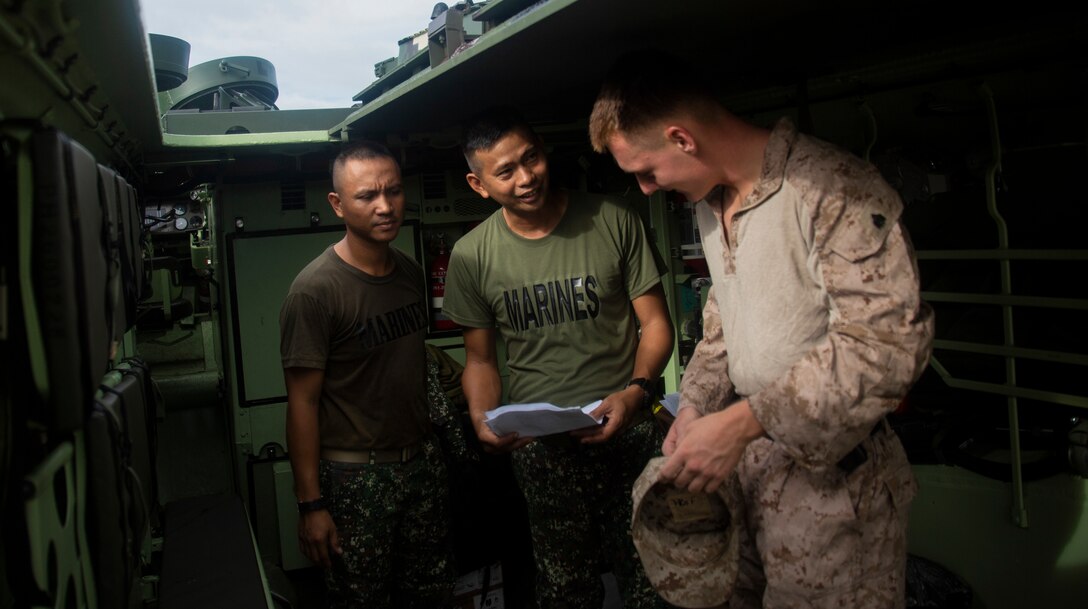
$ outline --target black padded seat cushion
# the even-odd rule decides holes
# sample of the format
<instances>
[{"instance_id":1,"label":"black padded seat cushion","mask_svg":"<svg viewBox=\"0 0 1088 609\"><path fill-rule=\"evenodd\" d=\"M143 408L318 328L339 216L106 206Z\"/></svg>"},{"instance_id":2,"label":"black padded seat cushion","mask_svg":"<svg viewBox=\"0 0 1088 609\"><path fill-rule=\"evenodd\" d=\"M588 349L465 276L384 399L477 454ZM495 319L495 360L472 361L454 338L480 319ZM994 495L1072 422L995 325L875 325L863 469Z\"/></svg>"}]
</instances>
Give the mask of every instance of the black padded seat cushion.
<instances>
[{"instance_id":1,"label":"black padded seat cushion","mask_svg":"<svg viewBox=\"0 0 1088 609\"><path fill-rule=\"evenodd\" d=\"M128 474L125 462L122 426L123 410L116 395L107 394L97 403L88 419L86 428L88 467L87 473L88 483L88 539L98 598L98 607L128 608L133 600L133 589L138 580L135 576L139 559L135 532L131 525L132 498L126 481Z\"/></svg>"},{"instance_id":2,"label":"black padded seat cushion","mask_svg":"<svg viewBox=\"0 0 1088 609\"><path fill-rule=\"evenodd\" d=\"M119 202L122 209L121 216L122 228L129 252L128 259L132 265L122 267L122 271L130 276L124 279L126 289L132 290L130 294L126 294L126 302L130 307L128 318L130 324L134 324L136 319L136 304L149 295L147 283L144 273L142 242L143 220L143 214L140 208L135 188L122 179Z\"/></svg>"},{"instance_id":3,"label":"black padded seat cushion","mask_svg":"<svg viewBox=\"0 0 1088 609\"><path fill-rule=\"evenodd\" d=\"M260 559L254 544L247 515L241 500L236 495L219 494L174 501L166 506L163 546L163 560L159 592L159 609L268 609L265 585L259 566Z\"/></svg>"},{"instance_id":4,"label":"black padded seat cushion","mask_svg":"<svg viewBox=\"0 0 1088 609\"><path fill-rule=\"evenodd\" d=\"M66 175L66 138L54 131L36 134L33 147L35 200L32 239L32 261L34 292L42 333L50 382L50 394L44 418L51 428L59 432L81 429L83 424L86 406L98 380L92 383L83 378L80 351L81 334L76 294L76 247L71 235L71 214L69 208L69 187Z\"/></svg>"},{"instance_id":5,"label":"black padded seat cushion","mask_svg":"<svg viewBox=\"0 0 1088 609\"><path fill-rule=\"evenodd\" d=\"M150 514L156 509L155 498L155 478L153 454L153 442L148 422L149 416L153 417L154 413L148 413L148 398L145 394L143 380L123 370L122 379L113 387L102 386L101 390L106 394L102 401L109 401L113 407L119 407L124 421L122 451L126 466L132 467L132 475L127 478L129 490L134 503L131 510L131 525L133 530L142 535L148 525Z\"/></svg>"},{"instance_id":6,"label":"black padded seat cushion","mask_svg":"<svg viewBox=\"0 0 1088 609\"><path fill-rule=\"evenodd\" d=\"M141 483L145 507L152 526L158 528L161 520L158 499L158 482L157 463L158 443L157 418L155 392L152 387L149 369L141 360L131 357L124 362L130 367L117 369L123 374L123 378L114 389L122 394L127 412L127 432L131 441L131 463Z\"/></svg>"},{"instance_id":7,"label":"black padded seat cushion","mask_svg":"<svg viewBox=\"0 0 1088 609\"><path fill-rule=\"evenodd\" d=\"M34 136L34 169L35 197L32 251L33 281L49 371L50 399L46 418L57 431L77 430L81 425L99 381L108 369L110 350L106 254L106 228L100 202L98 166L90 152L58 131L42 131Z\"/></svg>"},{"instance_id":8,"label":"black padded seat cushion","mask_svg":"<svg viewBox=\"0 0 1088 609\"><path fill-rule=\"evenodd\" d=\"M99 172L95 159L87 150L73 141L68 141L68 164L73 230L77 246L77 271L80 277L79 303L83 313L85 367L93 385L97 384L110 367L110 343L109 329L112 321L107 314L109 301L106 256L107 248L105 219L99 197Z\"/></svg>"},{"instance_id":9,"label":"black padded seat cushion","mask_svg":"<svg viewBox=\"0 0 1088 609\"><path fill-rule=\"evenodd\" d=\"M108 308L111 319L110 335L112 340L119 341L124 333L131 326L128 322L124 288L122 284L122 269L125 264L131 265L131 262L124 259L127 255L128 245L124 236L121 220L122 212L119 189L121 178L110 168L98 165L101 202L106 216L106 221L108 252L107 261L108 283ZM127 192L123 195L127 202Z\"/></svg>"}]
</instances>

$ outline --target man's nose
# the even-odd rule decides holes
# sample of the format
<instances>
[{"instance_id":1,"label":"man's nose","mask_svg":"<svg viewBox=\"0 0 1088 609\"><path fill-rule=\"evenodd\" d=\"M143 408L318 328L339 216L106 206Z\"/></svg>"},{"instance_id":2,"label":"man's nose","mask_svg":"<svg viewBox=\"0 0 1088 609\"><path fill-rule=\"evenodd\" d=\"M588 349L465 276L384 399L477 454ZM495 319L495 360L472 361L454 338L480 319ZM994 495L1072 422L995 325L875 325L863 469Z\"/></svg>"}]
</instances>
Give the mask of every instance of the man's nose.
<instances>
[{"instance_id":1,"label":"man's nose","mask_svg":"<svg viewBox=\"0 0 1088 609\"><path fill-rule=\"evenodd\" d=\"M518 185L526 185L535 181L535 175L529 167L522 166L517 169L517 181Z\"/></svg>"},{"instance_id":2,"label":"man's nose","mask_svg":"<svg viewBox=\"0 0 1088 609\"><path fill-rule=\"evenodd\" d=\"M385 194L381 194L375 201L376 211L381 214L390 214L393 208L392 202L389 196Z\"/></svg>"}]
</instances>

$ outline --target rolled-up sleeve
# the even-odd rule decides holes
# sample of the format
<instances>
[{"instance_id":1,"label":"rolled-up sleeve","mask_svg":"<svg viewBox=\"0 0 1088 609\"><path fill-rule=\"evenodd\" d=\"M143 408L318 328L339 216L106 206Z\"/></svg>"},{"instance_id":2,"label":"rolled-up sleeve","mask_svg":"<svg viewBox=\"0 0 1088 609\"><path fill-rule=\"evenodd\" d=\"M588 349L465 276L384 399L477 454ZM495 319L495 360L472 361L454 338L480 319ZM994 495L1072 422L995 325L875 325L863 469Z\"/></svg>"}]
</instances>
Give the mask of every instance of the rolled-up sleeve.
<instances>
[{"instance_id":1,"label":"rolled-up sleeve","mask_svg":"<svg viewBox=\"0 0 1088 609\"><path fill-rule=\"evenodd\" d=\"M708 299L703 311L703 337L697 345L691 359L686 367L680 389L680 408L692 407L704 414L721 410L736 398L734 387L728 376L728 352L724 340L720 315L715 291L707 287L710 291Z\"/></svg>"}]
</instances>

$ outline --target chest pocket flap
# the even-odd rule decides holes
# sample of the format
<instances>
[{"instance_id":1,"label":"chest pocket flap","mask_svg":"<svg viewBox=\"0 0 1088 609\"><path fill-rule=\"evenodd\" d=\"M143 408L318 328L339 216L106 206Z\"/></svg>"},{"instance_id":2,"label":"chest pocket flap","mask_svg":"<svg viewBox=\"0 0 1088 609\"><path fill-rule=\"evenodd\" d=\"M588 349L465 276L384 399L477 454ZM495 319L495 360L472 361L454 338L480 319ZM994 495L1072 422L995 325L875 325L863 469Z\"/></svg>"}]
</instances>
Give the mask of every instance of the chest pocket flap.
<instances>
[{"instance_id":1,"label":"chest pocket flap","mask_svg":"<svg viewBox=\"0 0 1088 609\"><path fill-rule=\"evenodd\" d=\"M840 256L851 262L857 262L880 251L888 235L898 222L902 212L902 205L896 193L883 182L876 184L870 184L871 190L863 197L847 201L842 212L828 238L828 248Z\"/></svg>"}]
</instances>

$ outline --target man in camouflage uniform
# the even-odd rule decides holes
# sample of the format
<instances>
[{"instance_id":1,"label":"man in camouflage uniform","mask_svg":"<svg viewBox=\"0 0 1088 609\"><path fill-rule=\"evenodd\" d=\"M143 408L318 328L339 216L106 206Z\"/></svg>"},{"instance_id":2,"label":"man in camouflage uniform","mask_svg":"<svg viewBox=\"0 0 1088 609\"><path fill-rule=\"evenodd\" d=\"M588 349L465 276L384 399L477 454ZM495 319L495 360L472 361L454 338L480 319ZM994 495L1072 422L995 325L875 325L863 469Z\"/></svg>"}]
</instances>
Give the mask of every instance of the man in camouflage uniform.
<instances>
[{"instance_id":1,"label":"man in camouflage uniform","mask_svg":"<svg viewBox=\"0 0 1088 609\"><path fill-rule=\"evenodd\" d=\"M293 282L281 311L281 352L287 391L287 440L298 502L300 550L310 559L326 569L330 608L438 608L449 602L453 583L448 526L446 469L432 432L427 403L427 372L424 340L429 322L422 268L414 259L390 246L402 224L405 199L399 167L389 151L379 144L360 142L342 151L333 164L333 191L327 196L336 215L344 220L346 235L304 268Z\"/></svg>"},{"instance_id":2,"label":"man in camouflage uniform","mask_svg":"<svg viewBox=\"0 0 1088 609\"><path fill-rule=\"evenodd\" d=\"M494 452L512 451L513 471L526 500L537 572L537 597L540 609L599 609L603 602L602 568L606 563L615 575L627 609L659 607L661 602L647 581L628 533L631 514L630 488L648 460L658 452L662 435L651 415L647 380L658 377L671 352L673 336L657 265L638 215L621 200L552 188L542 142L524 120L510 109L494 109L475 119L466 131L464 150L469 165L468 184L482 196L496 201L502 208L455 243L446 280L444 312L463 327L466 360L462 381L475 429L483 447ZM508 393L511 403L549 402L562 407L578 407L603 399L593 414L606 420L603 425L537 439L494 434L484 421L487 411L499 407L502 394L496 351L498 335L506 344L510 373Z\"/></svg>"},{"instance_id":3,"label":"man in camouflage uniform","mask_svg":"<svg viewBox=\"0 0 1088 609\"><path fill-rule=\"evenodd\" d=\"M621 168L635 175L644 193L671 188L694 202L713 286L704 314L704 334L682 380L680 410L662 449L669 458L660 475L689 490L713 492L736 471L744 495L747 513L740 577L729 607L903 607L905 600L906 523L915 485L903 448L883 418L899 404L928 361L933 331L932 312L920 299L917 268L908 236L900 223L901 201L873 167L827 143L799 134L787 119L768 131L748 125L721 107L708 92L667 57L642 53L622 58L605 81L589 122L594 148L610 151Z\"/></svg>"}]
</instances>

